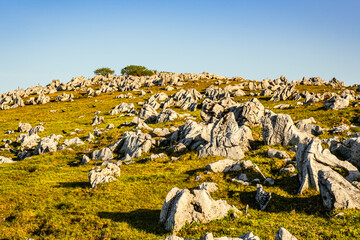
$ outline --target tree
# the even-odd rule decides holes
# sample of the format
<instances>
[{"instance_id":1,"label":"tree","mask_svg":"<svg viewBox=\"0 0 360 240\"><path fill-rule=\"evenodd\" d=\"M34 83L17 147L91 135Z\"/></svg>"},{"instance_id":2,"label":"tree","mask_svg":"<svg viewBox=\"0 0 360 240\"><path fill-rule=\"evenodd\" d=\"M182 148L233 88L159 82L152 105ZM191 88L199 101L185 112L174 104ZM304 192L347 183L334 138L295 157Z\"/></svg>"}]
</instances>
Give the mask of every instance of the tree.
<instances>
[{"instance_id":1,"label":"tree","mask_svg":"<svg viewBox=\"0 0 360 240\"><path fill-rule=\"evenodd\" d=\"M129 65L121 70L121 74L125 75L126 76L151 76L155 74L154 71L150 70L143 66L133 65Z\"/></svg>"},{"instance_id":2,"label":"tree","mask_svg":"<svg viewBox=\"0 0 360 240\"><path fill-rule=\"evenodd\" d=\"M99 68L95 70L94 73L94 74L98 75L107 76L109 74L111 75L115 73L115 71L110 69L111 68Z\"/></svg>"}]
</instances>

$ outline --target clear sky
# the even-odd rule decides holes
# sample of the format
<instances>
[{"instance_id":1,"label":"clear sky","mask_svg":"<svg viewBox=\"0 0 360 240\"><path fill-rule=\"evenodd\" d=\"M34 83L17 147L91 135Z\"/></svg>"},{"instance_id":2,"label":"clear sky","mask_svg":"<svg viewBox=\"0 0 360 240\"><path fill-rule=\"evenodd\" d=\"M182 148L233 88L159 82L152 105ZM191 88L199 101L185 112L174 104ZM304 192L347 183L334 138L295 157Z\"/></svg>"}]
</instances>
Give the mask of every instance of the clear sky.
<instances>
[{"instance_id":1,"label":"clear sky","mask_svg":"<svg viewBox=\"0 0 360 240\"><path fill-rule=\"evenodd\" d=\"M320 76L327 81L334 77L350 85L360 82L360 0L235 0L205 0L151 1L69 0L54 1L16 0L0 0L0 92L10 91L19 87L24 88L38 84L45 85L55 78L67 83L74 76L92 77L95 69L101 67L110 67L120 74L121 69L129 64L143 65L151 69L162 71L199 73L205 71L230 77L239 76L250 79L276 78L283 74L290 80L298 80L304 77Z\"/></svg>"}]
</instances>

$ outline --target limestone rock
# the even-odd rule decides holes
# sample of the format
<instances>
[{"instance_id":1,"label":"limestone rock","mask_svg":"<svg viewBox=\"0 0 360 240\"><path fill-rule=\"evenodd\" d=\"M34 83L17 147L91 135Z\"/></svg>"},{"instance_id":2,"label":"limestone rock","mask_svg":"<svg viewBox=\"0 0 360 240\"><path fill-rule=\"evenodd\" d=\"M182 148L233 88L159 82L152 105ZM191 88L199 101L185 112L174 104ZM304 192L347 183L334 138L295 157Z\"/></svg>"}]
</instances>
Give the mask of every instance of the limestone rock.
<instances>
[{"instance_id":1,"label":"limestone rock","mask_svg":"<svg viewBox=\"0 0 360 240\"><path fill-rule=\"evenodd\" d=\"M233 112L228 113L221 119L216 122L211 130L210 136L210 140L204 147L200 149L199 153L199 157L214 156L219 156L228 158L233 159L240 159L244 157L244 152L250 149L250 144L249 140L253 140L251 130L247 126L243 126L239 127L235 119Z\"/></svg>"},{"instance_id":2,"label":"limestone rock","mask_svg":"<svg viewBox=\"0 0 360 240\"><path fill-rule=\"evenodd\" d=\"M21 123L20 121L18 128L18 132L29 132L32 127L29 123Z\"/></svg>"},{"instance_id":3,"label":"limestone rock","mask_svg":"<svg viewBox=\"0 0 360 240\"><path fill-rule=\"evenodd\" d=\"M349 101L340 97L341 96L334 96L325 102L324 107L325 109L338 110L343 109L349 106Z\"/></svg>"},{"instance_id":4,"label":"limestone rock","mask_svg":"<svg viewBox=\"0 0 360 240\"><path fill-rule=\"evenodd\" d=\"M111 115L117 115L121 113L131 113L136 114L135 107L133 103L129 103L129 104L124 102L118 105L108 113Z\"/></svg>"},{"instance_id":5,"label":"limestone rock","mask_svg":"<svg viewBox=\"0 0 360 240\"><path fill-rule=\"evenodd\" d=\"M167 109L163 109L160 113L156 118L156 123L163 123L169 121L173 121L179 117L179 114L174 111L175 110Z\"/></svg>"},{"instance_id":6,"label":"limestone rock","mask_svg":"<svg viewBox=\"0 0 360 240\"><path fill-rule=\"evenodd\" d=\"M218 190L217 184L213 182L205 182L201 183L198 187L198 189L203 190L205 190L210 193L214 192Z\"/></svg>"},{"instance_id":7,"label":"limestone rock","mask_svg":"<svg viewBox=\"0 0 360 240\"><path fill-rule=\"evenodd\" d=\"M113 159L114 156L113 155L112 151L108 148L103 148L105 149L97 150L93 151L91 155L91 159L94 160L98 160L105 161Z\"/></svg>"},{"instance_id":8,"label":"limestone rock","mask_svg":"<svg viewBox=\"0 0 360 240\"><path fill-rule=\"evenodd\" d=\"M45 137L41 139L38 145L35 149L34 154L37 155L41 155L48 152L55 152L57 151L57 147L58 143L55 139L54 137L48 136L50 137Z\"/></svg>"},{"instance_id":9,"label":"limestone rock","mask_svg":"<svg viewBox=\"0 0 360 240\"><path fill-rule=\"evenodd\" d=\"M119 177L121 172L119 166L113 163L109 162L108 161L105 165L105 169L100 166L95 167L90 171L88 175L90 184L91 184L92 188L96 188L98 184L112 182L110 181L115 181L117 177Z\"/></svg>"},{"instance_id":10,"label":"limestone rock","mask_svg":"<svg viewBox=\"0 0 360 240\"><path fill-rule=\"evenodd\" d=\"M290 157L286 152L277 150L275 149L268 149L267 154L269 158L275 158L286 159L290 159Z\"/></svg>"},{"instance_id":11,"label":"limestone rock","mask_svg":"<svg viewBox=\"0 0 360 240\"><path fill-rule=\"evenodd\" d=\"M144 104L142 108L139 111L138 116L139 118L147 123L151 123L155 121L158 115L158 114L154 108L150 105L148 104Z\"/></svg>"},{"instance_id":12,"label":"limestone rock","mask_svg":"<svg viewBox=\"0 0 360 240\"><path fill-rule=\"evenodd\" d=\"M261 210L265 210L271 198L271 193L267 193L263 188L262 185L258 184L257 187L257 191L256 195L255 200L259 205Z\"/></svg>"},{"instance_id":13,"label":"limestone rock","mask_svg":"<svg viewBox=\"0 0 360 240\"><path fill-rule=\"evenodd\" d=\"M275 240L296 240L298 239L289 232L289 231L284 228L280 227L278 231L276 233Z\"/></svg>"},{"instance_id":14,"label":"limestone rock","mask_svg":"<svg viewBox=\"0 0 360 240\"><path fill-rule=\"evenodd\" d=\"M104 117L100 116L100 117L96 115L93 119L92 126L98 125L102 123L103 121L104 123Z\"/></svg>"},{"instance_id":15,"label":"limestone rock","mask_svg":"<svg viewBox=\"0 0 360 240\"><path fill-rule=\"evenodd\" d=\"M187 189L180 189L175 187L169 191L165 199L160 215L160 223L164 225L166 230L170 231L171 229L175 232L179 231L185 224L187 222L191 224L193 222L197 222L206 223L213 220L222 218L227 216L229 210L239 211L233 206L231 206L224 200L214 200L206 190L194 190L194 195Z\"/></svg>"},{"instance_id":16,"label":"limestone rock","mask_svg":"<svg viewBox=\"0 0 360 240\"><path fill-rule=\"evenodd\" d=\"M208 164L205 168L208 170L216 173L219 172L226 173L230 171L240 171L241 169L240 163L236 161L229 159L224 159Z\"/></svg>"},{"instance_id":17,"label":"limestone rock","mask_svg":"<svg viewBox=\"0 0 360 240\"><path fill-rule=\"evenodd\" d=\"M12 158L3 157L5 156L0 156L0 164L12 163L16 162L11 159Z\"/></svg>"},{"instance_id":18,"label":"limestone rock","mask_svg":"<svg viewBox=\"0 0 360 240\"><path fill-rule=\"evenodd\" d=\"M246 102L241 104L233 110L235 115L235 117L239 125L247 124L248 125L259 125L261 122L261 120L264 115L265 111L264 112L264 107L257 98L253 98Z\"/></svg>"}]
</instances>

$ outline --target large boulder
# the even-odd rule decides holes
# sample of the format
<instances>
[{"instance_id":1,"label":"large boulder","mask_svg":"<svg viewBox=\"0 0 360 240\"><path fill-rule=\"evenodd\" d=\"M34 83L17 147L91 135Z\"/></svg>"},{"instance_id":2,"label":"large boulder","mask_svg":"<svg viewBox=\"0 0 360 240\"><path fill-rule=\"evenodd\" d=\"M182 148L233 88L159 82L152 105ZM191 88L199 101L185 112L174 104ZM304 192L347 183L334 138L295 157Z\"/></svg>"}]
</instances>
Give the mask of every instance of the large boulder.
<instances>
[{"instance_id":1,"label":"large boulder","mask_svg":"<svg viewBox=\"0 0 360 240\"><path fill-rule=\"evenodd\" d=\"M261 122L261 120L264 115L265 111L264 112L264 107L257 98L253 98L246 102L241 104L233 110L237 121L240 125L246 124L249 125L259 125Z\"/></svg>"},{"instance_id":2,"label":"large boulder","mask_svg":"<svg viewBox=\"0 0 360 240\"><path fill-rule=\"evenodd\" d=\"M109 162L105 162L105 164L101 166L94 167L89 173L88 175L90 184L91 184L92 188L96 188L98 184L103 183L107 183L113 181L114 181L120 176L121 170L120 172L120 167L115 164L116 163Z\"/></svg>"},{"instance_id":3,"label":"large boulder","mask_svg":"<svg viewBox=\"0 0 360 240\"><path fill-rule=\"evenodd\" d=\"M275 91L274 96L269 100L272 101L284 101L291 97L296 91L296 89L295 85L289 85L291 86L286 86L285 88Z\"/></svg>"},{"instance_id":4,"label":"large boulder","mask_svg":"<svg viewBox=\"0 0 360 240\"><path fill-rule=\"evenodd\" d=\"M160 113L156 118L156 123L163 123L169 121L173 121L179 117L179 114L173 110L171 109L163 109Z\"/></svg>"},{"instance_id":5,"label":"large boulder","mask_svg":"<svg viewBox=\"0 0 360 240\"><path fill-rule=\"evenodd\" d=\"M285 146L298 144L300 142L306 141L307 138L311 136L298 130L294 124L290 116L286 114L276 114L271 111L266 111L266 112L262 120L262 133L265 144L270 145L275 145L280 144Z\"/></svg>"},{"instance_id":6,"label":"large boulder","mask_svg":"<svg viewBox=\"0 0 360 240\"><path fill-rule=\"evenodd\" d=\"M129 104L124 102L118 105L108 113L111 115L116 115L122 113L131 113L135 114L136 113L134 104L133 103L129 103Z\"/></svg>"},{"instance_id":7,"label":"large boulder","mask_svg":"<svg viewBox=\"0 0 360 240\"><path fill-rule=\"evenodd\" d=\"M229 97L225 97L218 101L211 100L210 98L205 98L203 102L202 103L202 107L200 115L203 120L208 123L212 123L223 117L228 111L233 110L239 105L235 102Z\"/></svg>"},{"instance_id":8,"label":"large boulder","mask_svg":"<svg viewBox=\"0 0 360 240\"><path fill-rule=\"evenodd\" d=\"M338 110L343 109L349 106L349 101L346 99L342 98L339 96L334 96L325 102L324 107L325 109Z\"/></svg>"},{"instance_id":9,"label":"large boulder","mask_svg":"<svg viewBox=\"0 0 360 240\"><path fill-rule=\"evenodd\" d=\"M268 149L267 152L268 157L271 158L288 159L290 159L290 156L284 151L282 151L274 149Z\"/></svg>"},{"instance_id":10,"label":"large boulder","mask_svg":"<svg viewBox=\"0 0 360 240\"><path fill-rule=\"evenodd\" d=\"M277 231L275 236L275 240L296 240L298 239L289 232L289 231L284 228L280 227L278 231Z\"/></svg>"},{"instance_id":11,"label":"large boulder","mask_svg":"<svg viewBox=\"0 0 360 240\"><path fill-rule=\"evenodd\" d=\"M219 156L231 159L243 159L245 151L249 150L250 146L249 140L253 140L252 134L250 128L244 126L238 127L235 117L233 112L229 112L222 118L215 123L212 128L210 134L208 142L204 147L200 149L199 153L199 157L214 156Z\"/></svg>"},{"instance_id":12,"label":"large boulder","mask_svg":"<svg viewBox=\"0 0 360 240\"><path fill-rule=\"evenodd\" d=\"M338 173L332 170L327 170L319 170L318 175L318 181L320 193L323 201L323 205L328 209L355 209L353 208L360 209L360 190L347 181L345 181L343 177Z\"/></svg>"},{"instance_id":13,"label":"large boulder","mask_svg":"<svg viewBox=\"0 0 360 240\"><path fill-rule=\"evenodd\" d=\"M241 170L240 162L229 159L223 159L209 164L205 167L208 171L217 172L215 173L219 172L226 173L230 171L237 171Z\"/></svg>"},{"instance_id":14,"label":"large boulder","mask_svg":"<svg viewBox=\"0 0 360 240\"><path fill-rule=\"evenodd\" d=\"M114 156L113 155L112 151L108 148L103 148L105 149L97 150L93 151L91 155L91 159L94 160L98 160L105 161L113 159Z\"/></svg>"},{"instance_id":15,"label":"large boulder","mask_svg":"<svg viewBox=\"0 0 360 240\"><path fill-rule=\"evenodd\" d=\"M57 147L58 143L55 138L54 138L50 136L49 137L45 137L41 139L37 147L35 148L34 153L36 155L41 155L48 152L55 152L57 151Z\"/></svg>"},{"instance_id":16,"label":"large boulder","mask_svg":"<svg viewBox=\"0 0 360 240\"><path fill-rule=\"evenodd\" d=\"M325 131L319 126L312 123L316 123L315 119L312 117L308 119L305 119L301 120L296 123L296 126L300 131L305 132L312 135L317 136L323 133Z\"/></svg>"},{"instance_id":17,"label":"large boulder","mask_svg":"<svg viewBox=\"0 0 360 240\"><path fill-rule=\"evenodd\" d=\"M345 169L348 174L345 178L341 177L343 181L347 181L352 182L358 180L360 174L356 167L349 162L340 160L327 149L323 149L321 144L321 140L315 138L309 143L299 143L296 154L297 165L298 173L298 177L301 184L299 191L301 193L308 188L312 188L319 191L318 177L318 173L320 170L327 171L331 171L336 172L331 168L340 168Z\"/></svg>"},{"instance_id":18,"label":"large boulder","mask_svg":"<svg viewBox=\"0 0 360 240\"><path fill-rule=\"evenodd\" d=\"M193 194L187 189L180 189L175 187L170 190L165 199L160 215L160 223L164 225L165 229L169 231L173 230L175 232L179 231L187 222L191 224L192 222L205 223L217 219L223 218L228 215L229 210L238 211L234 206L230 206L225 200L215 200L210 196L209 192L203 189L201 190L193 190Z\"/></svg>"},{"instance_id":19,"label":"large boulder","mask_svg":"<svg viewBox=\"0 0 360 240\"><path fill-rule=\"evenodd\" d=\"M18 128L18 132L29 132L32 127L29 123L21 123L20 121Z\"/></svg>"},{"instance_id":20,"label":"large boulder","mask_svg":"<svg viewBox=\"0 0 360 240\"><path fill-rule=\"evenodd\" d=\"M128 156L132 158L136 158L141 156L143 152L144 153L145 153L149 152L152 146L152 139L150 134L142 133L141 130L138 130L135 132L128 131L124 133L123 137L113 144L109 146L109 149L117 153L123 154L125 156L129 155Z\"/></svg>"},{"instance_id":21,"label":"large boulder","mask_svg":"<svg viewBox=\"0 0 360 240\"><path fill-rule=\"evenodd\" d=\"M142 108L139 110L138 115L139 118L147 123L153 123L156 119L158 115L157 111L150 105L148 104L144 104Z\"/></svg>"},{"instance_id":22,"label":"large boulder","mask_svg":"<svg viewBox=\"0 0 360 240\"><path fill-rule=\"evenodd\" d=\"M31 134L33 135L25 134L21 134L16 140L21 142L21 147L24 148L28 148L30 149L38 145L38 142L40 138L37 134Z\"/></svg>"}]
</instances>

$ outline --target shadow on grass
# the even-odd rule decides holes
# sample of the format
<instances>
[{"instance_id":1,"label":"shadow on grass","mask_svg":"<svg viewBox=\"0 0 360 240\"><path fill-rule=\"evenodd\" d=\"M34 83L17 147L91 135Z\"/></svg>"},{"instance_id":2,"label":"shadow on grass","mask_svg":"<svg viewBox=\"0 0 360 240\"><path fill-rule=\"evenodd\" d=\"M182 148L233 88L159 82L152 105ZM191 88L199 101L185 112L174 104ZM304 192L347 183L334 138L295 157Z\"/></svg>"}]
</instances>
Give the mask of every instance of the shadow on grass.
<instances>
[{"instance_id":1,"label":"shadow on grass","mask_svg":"<svg viewBox=\"0 0 360 240\"><path fill-rule=\"evenodd\" d=\"M162 225L158 224L160 214L160 210L143 209L139 209L129 212L98 212L98 216L101 218L110 219L116 222L125 222L137 229L141 231L144 231L148 233L157 234L161 235L167 233L167 232Z\"/></svg>"},{"instance_id":2,"label":"shadow on grass","mask_svg":"<svg viewBox=\"0 0 360 240\"><path fill-rule=\"evenodd\" d=\"M90 183L88 182L62 182L60 183L56 186L54 187L59 188L82 188L86 189L91 187Z\"/></svg>"}]
</instances>

